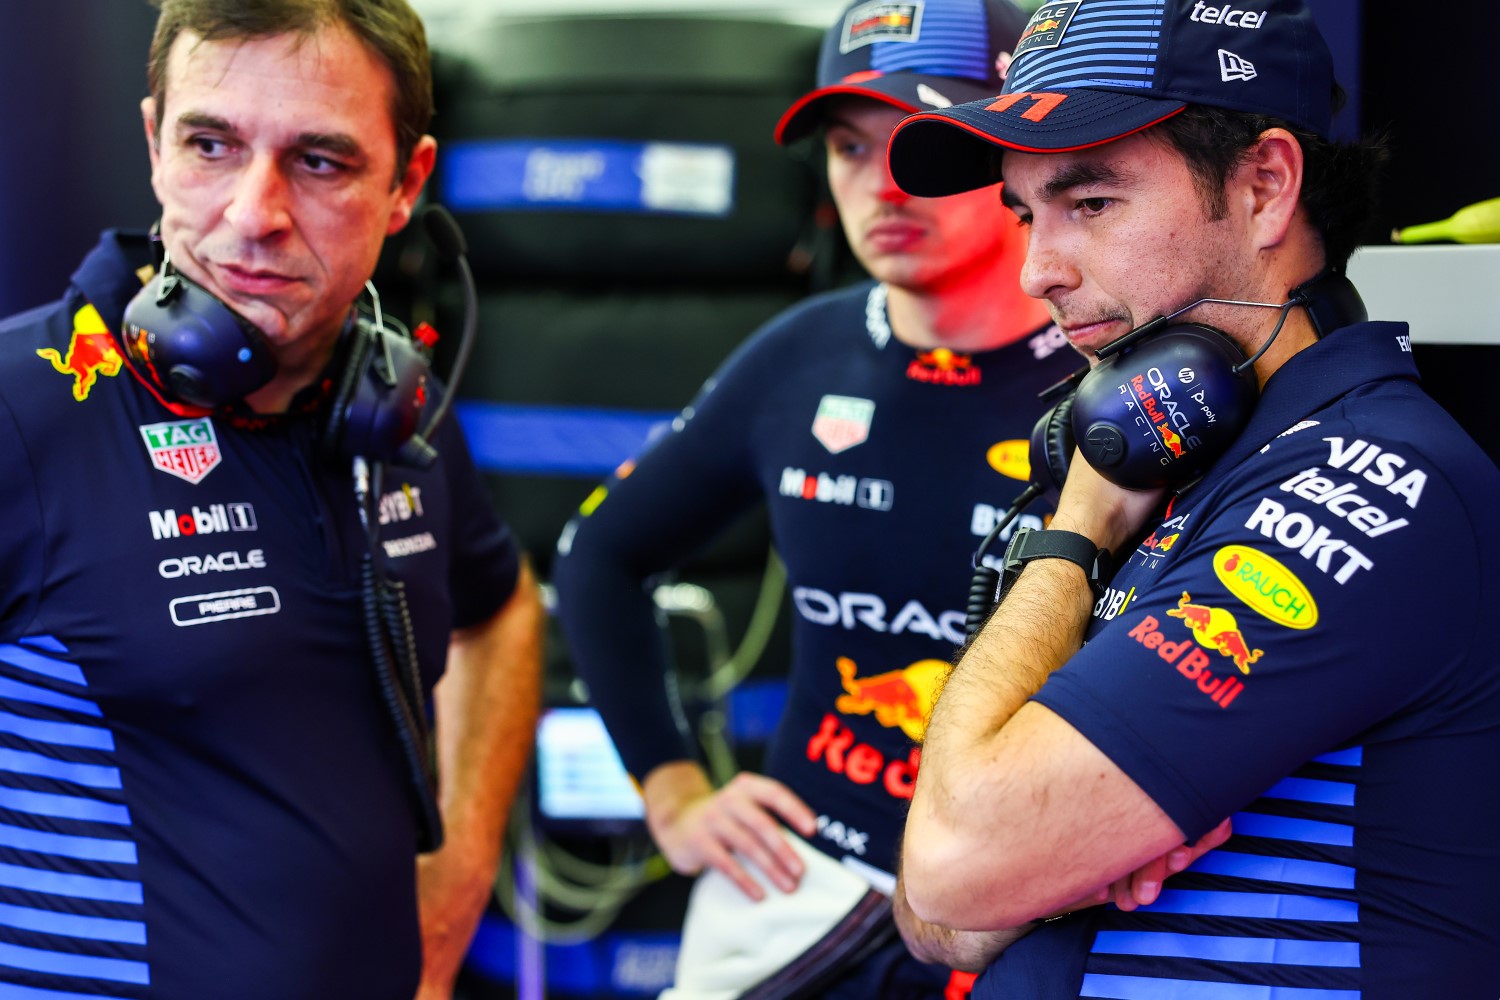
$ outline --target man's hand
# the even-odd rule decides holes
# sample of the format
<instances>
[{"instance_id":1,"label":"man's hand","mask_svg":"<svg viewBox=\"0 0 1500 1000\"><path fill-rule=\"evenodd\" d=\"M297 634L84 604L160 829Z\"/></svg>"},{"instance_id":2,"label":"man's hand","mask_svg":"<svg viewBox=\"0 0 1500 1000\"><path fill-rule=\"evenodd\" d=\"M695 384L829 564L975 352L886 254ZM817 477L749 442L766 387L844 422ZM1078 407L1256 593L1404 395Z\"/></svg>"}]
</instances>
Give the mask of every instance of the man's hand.
<instances>
[{"instance_id":1,"label":"man's hand","mask_svg":"<svg viewBox=\"0 0 1500 1000\"><path fill-rule=\"evenodd\" d=\"M1231 819L1226 819L1193 844L1185 844L1168 852L1109 886L1107 898L1112 898L1119 910L1129 911L1156 902L1166 878L1184 870L1209 851L1223 844L1232 834Z\"/></svg>"},{"instance_id":2,"label":"man's hand","mask_svg":"<svg viewBox=\"0 0 1500 1000\"><path fill-rule=\"evenodd\" d=\"M530 756L540 704L542 631L545 616L531 571L523 564L510 600L490 619L451 634L446 672L434 690L440 804L446 836L444 848L418 860L417 874L424 961L423 976L418 996L422 1000L449 1000L456 976L493 885L510 804Z\"/></svg>"},{"instance_id":3,"label":"man's hand","mask_svg":"<svg viewBox=\"0 0 1500 1000\"><path fill-rule=\"evenodd\" d=\"M892 902L896 924L909 951L918 961L941 964L965 972L981 972L1010 945L1037 927L1040 922L1032 922L1013 928L985 931L960 931L923 921L912 912L906 898L904 882L900 876ZM1186 869L1204 854L1224 843L1232 833L1231 820L1227 819L1196 842L1175 848L1111 884L1056 911L1048 919L1113 901L1120 910L1129 911L1156 902L1165 879Z\"/></svg>"},{"instance_id":4,"label":"man's hand","mask_svg":"<svg viewBox=\"0 0 1500 1000\"><path fill-rule=\"evenodd\" d=\"M1101 547L1117 553L1146 526L1146 521L1158 509L1164 490L1132 490L1117 486L1106 479L1075 450L1057 507L1049 526L1054 529L1074 531L1091 539Z\"/></svg>"},{"instance_id":5,"label":"man's hand","mask_svg":"<svg viewBox=\"0 0 1500 1000\"><path fill-rule=\"evenodd\" d=\"M654 768L643 783L648 825L657 844L675 872L692 875L713 867L727 876L752 900L764 899L764 889L735 858L736 853L755 865L783 892L793 892L800 880L804 866L782 832L783 823L809 838L816 834L816 814L780 781L744 771L716 792L701 767L691 761L676 761Z\"/></svg>"},{"instance_id":6,"label":"man's hand","mask_svg":"<svg viewBox=\"0 0 1500 1000\"><path fill-rule=\"evenodd\" d=\"M451 1000L453 985L473 934L487 904L499 859L500 841L476 843L467 838L449 837L441 849L418 858L417 878L423 949L423 974L416 1000Z\"/></svg>"}]
</instances>

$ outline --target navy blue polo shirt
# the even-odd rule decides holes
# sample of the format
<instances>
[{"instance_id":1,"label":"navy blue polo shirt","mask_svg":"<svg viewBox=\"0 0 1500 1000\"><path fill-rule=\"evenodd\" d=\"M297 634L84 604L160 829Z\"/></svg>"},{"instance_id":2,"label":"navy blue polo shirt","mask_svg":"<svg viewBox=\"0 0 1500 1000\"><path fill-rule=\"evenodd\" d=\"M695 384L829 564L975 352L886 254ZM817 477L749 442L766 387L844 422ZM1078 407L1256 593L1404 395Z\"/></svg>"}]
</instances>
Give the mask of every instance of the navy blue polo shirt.
<instances>
[{"instance_id":1,"label":"navy blue polo shirt","mask_svg":"<svg viewBox=\"0 0 1500 1000\"><path fill-rule=\"evenodd\" d=\"M380 703L360 618L359 567L365 548L348 469L315 456L315 415L242 423L169 411L128 371L110 334L140 283L134 268L148 261L144 242L110 233L83 263L63 300L0 325L0 522L0 842L0 984L0 996L160 998L410 998L421 966L414 886L414 825L398 744ZM483 621L499 609L515 585L517 550L488 507L455 422L438 434L441 459L430 471L389 470L380 500L382 558L393 578L406 582L424 680L428 689L441 673L450 629Z\"/></svg>"},{"instance_id":2,"label":"navy blue polo shirt","mask_svg":"<svg viewBox=\"0 0 1500 1000\"><path fill-rule=\"evenodd\" d=\"M1500 472L1417 384L1406 325L1371 322L1339 330L1295 356L1271 377L1246 432L1200 483L1181 494L1130 557L1095 607L1086 645L1035 696L1102 750L1158 803L1190 840L1232 816L1234 838L1167 883L1158 903L1129 913L1106 907L1045 924L1011 948L980 981L974 996L1324 1000L1491 999L1500 993L1500 838L1500 784L1488 772L1500 755L1500 661L1486 621L1500 598L1494 567L1500 565Z\"/></svg>"}]
</instances>

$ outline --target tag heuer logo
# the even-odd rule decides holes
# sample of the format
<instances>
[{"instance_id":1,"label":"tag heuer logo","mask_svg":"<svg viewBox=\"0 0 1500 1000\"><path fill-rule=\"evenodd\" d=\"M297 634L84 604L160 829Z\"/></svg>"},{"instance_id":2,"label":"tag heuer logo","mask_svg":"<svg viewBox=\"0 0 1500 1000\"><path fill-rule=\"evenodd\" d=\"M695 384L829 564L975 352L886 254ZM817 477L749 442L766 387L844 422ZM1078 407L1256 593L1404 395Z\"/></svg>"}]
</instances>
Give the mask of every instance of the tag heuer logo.
<instances>
[{"instance_id":1,"label":"tag heuer logo","mask_svg":"<svg viewBox=\"0 0 1500 1000\"><path fill-rule=\"evenodd\" d=\"M145 425L139 427L155 468L194 484L199 482L221 462L221 455L212 423L207 417L193 420L168 422Z\"/></svg>"},{"instance_id":2,"label":"tag heuer logo","mask_svg":"<svg viewBox=\"0 0 1500 1000\"><path fill-rule=\"evenodd\" d=\"M866 399L825 394L821 401L812 426L813 435L831 453L836 454L863 443L867 439L876 403Z\"/></svg>"}]
</instances>

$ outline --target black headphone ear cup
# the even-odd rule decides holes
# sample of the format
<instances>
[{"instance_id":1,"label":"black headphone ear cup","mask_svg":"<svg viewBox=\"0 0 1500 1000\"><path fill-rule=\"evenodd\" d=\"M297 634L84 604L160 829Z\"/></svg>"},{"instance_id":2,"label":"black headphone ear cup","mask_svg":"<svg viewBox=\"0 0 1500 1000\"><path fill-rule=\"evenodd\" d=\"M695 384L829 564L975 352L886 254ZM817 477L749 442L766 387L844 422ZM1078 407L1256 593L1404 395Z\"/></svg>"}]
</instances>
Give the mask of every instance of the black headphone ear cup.
<instances>
[{"instance_id":1,"label":"black headphone ear cup","mask_svg":"<svg viewBox=\"0 0 1500 1000\"><path fill-rule=\"evenodd\" d=\"M427 395L427 378L431 369L425 357L409 338L370 326L360 319L348 335L350 342L335 392L331 396L320 439L320 449L327 458L343 461L358 456L374 461L421 465L429 451L423 444L416 453L403 447L414 438Z\"/></svg>"},{"instance_id":2,"label":"black headphone ear cup","mask_svg":"<svg viewBox=\"0 0 1500 1000\"><path fill-rule=\"evenodd\" d=\"M1198 324L1178 324L1105 359L1089 372L1076 391L1071 423L1081 455L1108 480L1130 489L1153 489L1187 482L1203 474L1234 442L1252 415L1259 392L1252 369L1244 366L1244 354L1224 332Z\"/></svg>"},{"instance_id":3,"label":"black headphone ear cup","mask_svg":"<svg viewBox=\"0 0 1500 1000\"><path fill-rule=\"evenodd\" d=\"M165 266L127 304L123 317L121 341L134 369L156 386L164 399L212 410L239 399L265 386L275 375L277 365L262 332L205 289Z\"/></svg>"},{"instance_id":4,"label":"black headphone ear cup","mask_svg":"<svg viewBox=\"0 0 1500 1000\"><path fill-rule=\"evenodd\" d=\"M1066 479L1069 464L1075 447L1075 441L1071 419L1074 405L1074 394L1070 393L1039 417L1033 430L1030 446L1030 480L1055 496Z\"/></svg>"},{"instance_id":5,"label":"black headphone ear cup","mask_svg":"<svg viewBox=\"0 0 1500 1000\"><path fill-rule=\"evenodd\" d=\"M348 335L344 363L340 366L337 382L328 401L319 437L319 449L325 457L337 459L345 457L345 439L350 411L361 381L365 377L373 346L373 336L361 323L355 322Z\"/></svg>"}]
</instances>

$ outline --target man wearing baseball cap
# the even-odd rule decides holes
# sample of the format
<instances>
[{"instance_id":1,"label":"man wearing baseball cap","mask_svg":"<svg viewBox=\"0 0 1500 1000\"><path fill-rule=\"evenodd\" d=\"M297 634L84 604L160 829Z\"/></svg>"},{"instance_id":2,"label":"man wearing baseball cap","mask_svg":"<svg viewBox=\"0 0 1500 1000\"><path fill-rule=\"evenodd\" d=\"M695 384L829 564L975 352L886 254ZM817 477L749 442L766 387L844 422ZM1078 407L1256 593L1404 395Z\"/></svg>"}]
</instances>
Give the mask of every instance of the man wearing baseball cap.
<instances>
[{"instance_id":1,"label":"man wearing baseball cap","mask_svg":"<svg viewBox=\"0 0 1500 1000\"><path fill-rule=\"evenodd\" d=\"M728 997L797 957L797 949L771 954L785 926L823 907L820 887L841 877L890 895L900 832L920 754L915 742L938 678L963 638L966 571L979 540L1027 481L1026 440L1042 409L1036 394L1079 366L1041 304L1019 291L1022 237L993 187L941 199L912 198L894 185L884 155L891 130L907 114L959 104L999 92L998 70L1026 19L1005 0L849 3L825 36L815 88L789 108L774 132L783 145L816 137L826 149L829 183L851 248L873 280L814 298L774 319L739 348L667 434L591 500L563 533L553 574L561 619L576 665L645 798L650 831L677 872L705 873L690 911L674 997ZM716 790L673 711L666 663L643 583L676 565L758 503L767 503L791 598L793 645L788 701L760 774L744 772ZM884 897L887 945L843 969L813 955L837 981L806 991L777 980L757 996L943 997L950 970L918 963L895 938Z\"/></svg>"},{"instance_id":2,"label":"man wearing baseball cap","mask_svg":"<svg viewBox=\"0 0 1500 1000\"><path fill-rule=\"evenodd\" d=\"M1018 533L1007 550L1007 588L997 609L955 668L932 715L903 846L903 875L912 912L937 924L1017 938L977 981L975 997L1489 999L1499 994L1500 786L1478 762L1500 759L1500 659L1483 623L1500 600L1500 537L1492 526L1500 472L1418 385L1405 323L1370 322L1342 271L1366 216L1378 149L1331 140L1335 86L1328 49L1301 0L1072 1L1043 4L1020 37L1000 95L908 118L894 134L889 157L895 179L912 194L941 196L998 180L1029 238L1022 283L1095 366L1075 397L1071 426L1080 444L1048 532ZM1234 836L1181 871L1147 906L1095 907L1044 919L1229 817ZM1246 378L1250 402L1237 414L1214 400ZM1238 360L1216 361L1200 346L1223 334ZM1220 421L1237 428L1215 455L1207 442Z\"/></svg>"}]
</instances>

